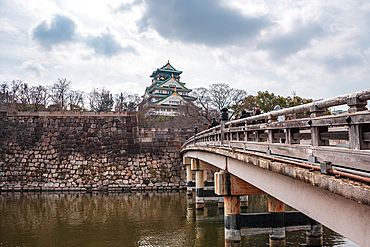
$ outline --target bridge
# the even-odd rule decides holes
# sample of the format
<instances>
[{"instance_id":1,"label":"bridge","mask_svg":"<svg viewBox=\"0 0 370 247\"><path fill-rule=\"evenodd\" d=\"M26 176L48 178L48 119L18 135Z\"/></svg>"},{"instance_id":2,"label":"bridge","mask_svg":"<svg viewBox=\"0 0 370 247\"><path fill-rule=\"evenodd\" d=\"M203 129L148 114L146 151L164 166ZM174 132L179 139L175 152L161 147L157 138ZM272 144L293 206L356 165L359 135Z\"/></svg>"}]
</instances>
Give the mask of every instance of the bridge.
<instances>
[{"instance_id":1,"label":"bridge","mask_svg":"<svg viewBox=\"0 0 370 247\"><path fill-rule=\"evenodd\" d=\"M370 112L366 107L370 94L370 89L363 91L241 119L228 121L227 109L223 109L221 125L196 133L182 145L181 151L184 163L187 167L188 184L192 183L191 174L195 170L197 195L201 195L204 185L204 171L210 170L214 171L215 193L220 196L224 196L225 238L225 246L240 246L241 237L251 232L264 232L270 234L270 246L285 246L285 231L294 230L294 227L307 230L307 244L312 245L320 245L322 241L322 224L362 246L370 246ZM240 213L240 195L268 194L269 213L258 215L244 215ZM288 223L288 218L296 218L284 211L284 203L303 213L299 224ZM324 115L327 108L347 104L349 113L333 115ZM197 197L196 208L202 208L203 201ZM290 116L290 120L279 121L279 116ZM294 118L298 113L306 117ZM307 224L307 218L312 220ZM270 222L263 225L264 221Z\"/></svg>"}]
</instances>

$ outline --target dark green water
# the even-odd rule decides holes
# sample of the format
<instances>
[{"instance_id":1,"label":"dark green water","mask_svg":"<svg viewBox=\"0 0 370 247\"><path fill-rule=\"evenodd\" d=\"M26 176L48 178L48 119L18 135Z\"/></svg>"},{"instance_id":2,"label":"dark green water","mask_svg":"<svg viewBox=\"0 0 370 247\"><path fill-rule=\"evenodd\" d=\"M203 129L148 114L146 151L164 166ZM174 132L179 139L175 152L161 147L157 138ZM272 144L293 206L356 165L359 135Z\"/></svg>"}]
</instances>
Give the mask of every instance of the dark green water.
<instances>
[{"instance_id":1,"label":"dark green water","mask_svg":"<svg viewBox=\"0 0 370 247\"><path fill-rule=\"evenodd\" d=\"M129 246L218 246L224 246L224 234L223 211L218 209L216 205L206 205L205 211L196 211L193 202L189 200L184 192L161 193L101 193L97 194L81 193L64 193L42 194L32 193L20 194L14 193L0 194L0 246ZM324 227L324 246L358 246L343 237ZM242 246L268 246L268 234L255 235L257 236L242 237ZM267 208L265 197L250 197L248 212L265 212ZM305 231L287 233L287 246L305 246Z\"/></svg>"}]
</instances>

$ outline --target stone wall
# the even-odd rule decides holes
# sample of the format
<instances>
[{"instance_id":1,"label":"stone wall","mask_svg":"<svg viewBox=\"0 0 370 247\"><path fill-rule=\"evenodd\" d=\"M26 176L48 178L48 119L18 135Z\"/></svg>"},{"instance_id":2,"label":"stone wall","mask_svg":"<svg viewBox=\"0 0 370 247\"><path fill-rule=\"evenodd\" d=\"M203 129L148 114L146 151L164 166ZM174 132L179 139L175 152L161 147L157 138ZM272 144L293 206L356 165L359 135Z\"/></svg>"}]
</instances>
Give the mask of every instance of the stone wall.
<instances>
[{"instance_id":1,"label":"stone wall","mask_svg":"<svg viewBox=\"0 0 370 247\"><path fill-rule=\"evenodd\" d=\"M136 113L119 113L71 112L7 113L3 112L0 117L0 187L4 190L11 189L44 190L67 189L111 189L118 190L142 188L156 189L169 187L174 188L182 188L185 183L185 173L178 150L180 139L175 133L171 136L163 135L163 131L142 130L138 128ZM140 138L140 134L151 137ZM157 131L161 136L156 135Z\"/></svg>"}]
</instances>

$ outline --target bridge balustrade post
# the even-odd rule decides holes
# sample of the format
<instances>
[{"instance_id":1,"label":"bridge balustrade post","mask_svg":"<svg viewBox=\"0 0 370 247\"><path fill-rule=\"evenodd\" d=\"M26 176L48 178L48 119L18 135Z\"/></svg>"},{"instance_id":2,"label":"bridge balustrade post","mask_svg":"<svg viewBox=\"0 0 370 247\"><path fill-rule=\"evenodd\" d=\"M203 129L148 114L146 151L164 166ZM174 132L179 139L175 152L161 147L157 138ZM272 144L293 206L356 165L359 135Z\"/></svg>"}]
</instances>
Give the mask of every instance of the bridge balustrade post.
<instances>
[{"instance_id":1,"label":"bridge balustrade post","mask_svg":"<svg viewBox=\"0 0 370 247\"><path fill-rule=\"evenodd\" d=\"M359 100L355 95L355 97L351 97L347 99L347 104L349 107L348 112L351 113L361 111L367 110L366 106L367 104L367 100L363 101Z\"/></svg>"},{"instance_id":2,"label":"bridge balustrade post","mask_svg":"<svg viewBox=\"0 0 370 247\"><path fill-rule=\"evenodd\" d=\"M283 215L284 209L284 203L268 194L268 206L269 212L276 213L277 219L278 217L278 222L276 222L276 226L273 226L272 230L272 234L269 235L269 239L270 247L276 247L285 246L286 242L285 235L285 228L282 224L284 223L284 213Z\"/></svg>"},{"instance_id":3,"label":"bridge balustrade post","mask_svg":"<svg viewBox=\"0 0 370 247\"><path fill-rule=\"evenodd\" d=\"M220 134L220 140L222 146L224 142L224 129L225 125L224 121L221 121L221 125L220 129L221 133Z\"/></svg>"},{"instance_id":4,"label":"bridge balustrade post","mask_svg":"<svg viewBox=\"0 0 370 247\"><path fill-rule=\"evenodd\" d=\"M311 142L312 146L325 146L329 145L329 140L321 140L320 135L323 132L328 132L328 126L320 126L318 127L315 126L311 127Z\"/></svg>"},{"instance_id":5,"label":"bridge balustrade post","mask_svg":"<svg viewBox=\"0 0 370 247\"><path fill-rule=\"evenodd\" d=\"M264 130L256 130L255 132L254 130L255 138L255 142L261 142L264 140L260 137L261 136L259 135L264 133Z\"/></svg>"},{"instance_id":6,"label":"bridge balustrade post","mask_svg":"<svg viewBox=\"0 0 370 247\"><path fill-rule=\"evenodd\" d=\"M276 138L274 138L274 134L278 133L279 131L280 130L269 129L267 130L268 138L268 142L271 143L279 143L280 141L280 139Z\"/></svg>"},{"instance_id":7,"label":"bridge balustrade post","mask_svg":"<svg viewBox=\"0 0 370 247\"><path fill-rule=\"evenodd\" d=\"M278 118L271 115L268 116L268 121L266 122L270 123L275 122L279 119Z\"/></svg>"},{"instance_id":8,"label":"bridge balustrade post","mask_svg":"<svg viewBox=\"0 0 370 247\"><path fill-rule=\"evenodd\" d=\"M363 130L363 126L358 124L351 124L353 125L349 125L349 143L350 149L360 150L363 149L365 143L363 142L362 137Z\"/></svg>"},{"instance_id":9,"label":"bridge balustrade post","mask_svg":"<svg viewBox=\"0 0 370 247\"><path fill-rule=\"evenodd\" d=\"M254 141L256 142L260 142L259 133L259 131L254 131Z\"/></svg>"},{"instance_id":10,"label":"bridge balustrade post","mask_svg":"<svg viewBox=\"0 0 370 247\"><path fill-rule=\"evenodd\" d=\"M280 138L274 138L274 134L279 133L279 130L277 129L267 129L267 134L268 136L267 141L270 143L278 143L280 142ZM278 119L278 118L271 115L268 116L268 121L267 121L269 124L277 121Z\"/></svg>"},{"instance_id":11,"label":"bridge balustrade post","mask_svg":"<svg viewBox=\"0 0 370 247\"><path fill-rule=\"evenodd\" d=\"M249 137L249 135L253 134L253 131L245 131L245 142L252 141L253 141L252 138Z\"/></svg>"},{"instance_id":12,"label":"bridge balustrade post","mask_svg":"<svg viewBox=\"0 0 370 247\"><path fill-rule=\"evenodd\" d=\"M370 132L370 124L353 124L351 123L351 119L350 117L346 119L349 119L349 143L350 149L361 150L366 149L370 149L370 142L364 142L364 138L363 133L366 132Z\"/></svg>"},{"instance_id":13,"label":"bridge balustrade post","mask_svg":"<svg viewBox=\"0 0 370 247\"><path fill-rule=\"evenodd\" d=\"M329 140L321 140L320 135L320 133L324 132L328 132L328 126L311 126L311 145L314 146L325 146L329 145ZM309 116L312 118L321 116L325 115L324 112L325 109L319 108L318 106L314 105L313 104L310 108L311 115ZM311 119L310 121L310 125L312 123Z\"/></svg>"},{"instance_id":14,"label":"bridge balustrade post","mask_svg":"<svg viewBox=\"0 0 370 247\"><path fill-rule=\"evenodd\" d=\"M310 113L311 111L310 117L312 118L322 116L326 115L325 114L325 109L319 108L319 107L315 105L311 105L313 106L310 106Z\"/></svg>"},{"instance_id":15,"label":"bridge balustrade post","mask_svg":"<svg viewBox=\"0 0 370 247\"><path fill-rule=\"evenodd\" d=\"M299 133L299 129L295 128L287 128L285 132L286 140L286 144L298 144L300 143L299 139L297 140L293 138L293 134L298 133Z\"/></svg>"}]
</instances>

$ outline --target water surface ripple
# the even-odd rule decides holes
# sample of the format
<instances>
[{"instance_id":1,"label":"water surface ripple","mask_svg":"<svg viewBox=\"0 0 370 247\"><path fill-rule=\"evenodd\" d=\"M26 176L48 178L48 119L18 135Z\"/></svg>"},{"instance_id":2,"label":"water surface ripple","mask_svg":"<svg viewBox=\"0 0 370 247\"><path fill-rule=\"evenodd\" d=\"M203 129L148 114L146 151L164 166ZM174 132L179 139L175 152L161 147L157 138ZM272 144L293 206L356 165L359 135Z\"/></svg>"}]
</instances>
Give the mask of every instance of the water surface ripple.
<instances>
[{"instance_id":1,"label":"water surface ripple","mask_svg":"<svg viewBox=\"0 0 370 247\"><path fill-rule=\"evenodd\" d=\"M198 246L205 247L224 246L224 234L223 211L212 204L208 205L204 211L195 210L193 200L188 198L184 192L166 192L156 193L149 193L43 193L6 193L0 194L0 246L7 246L102 246L125 246L129 247L138 246ZM344 246L351 247L356 245L331 230L324 228L324 246ZM268 234L242 237L242 246L268 246ZM287 233L287 246L305 246L305 231ZM261 212L265 211L266 204L261 197L250 197L248 212Z\"/></svg>"}]
</instances>

